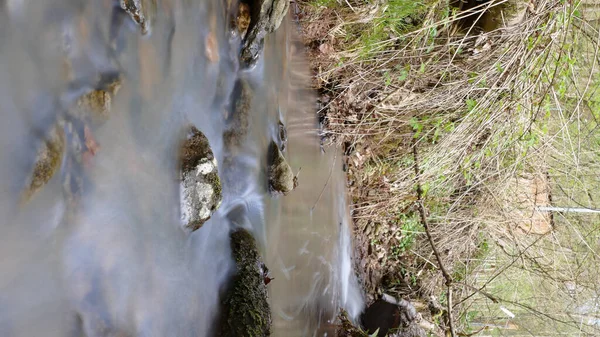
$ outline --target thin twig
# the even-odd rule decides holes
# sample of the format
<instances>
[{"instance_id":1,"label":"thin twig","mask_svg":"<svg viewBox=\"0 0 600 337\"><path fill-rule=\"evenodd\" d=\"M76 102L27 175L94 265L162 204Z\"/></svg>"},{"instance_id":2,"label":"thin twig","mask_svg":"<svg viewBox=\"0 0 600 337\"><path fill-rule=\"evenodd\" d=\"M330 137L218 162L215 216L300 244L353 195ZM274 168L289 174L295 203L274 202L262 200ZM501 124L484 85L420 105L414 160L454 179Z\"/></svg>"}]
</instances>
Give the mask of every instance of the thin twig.
<instances>
[{"instance_id":1,"label":"thin twig","mask_svg":"<svg viewBox=\"0 0 600 337\"><path fill-rule=\"evenodd\" d=\"M337 152L338 150L336 146L335 151L334 157L332 163L332 165L330 167L329 174L327 179L317 199L314 204L311 208L310 210L311 212L315 209L323 194L330 180L332 175L333 169L337 160Z\"/></svg>"},{"instance_id":2,"label":"thin twig","mask_svg":"<svg viewBox=\"0 0 600 337\"><path fill-rule=\"evenodd\" d=\"M452 286L453 280L443 264L441 256L435 244L429 228L425 208L423 202L423 193L420 181L420 172L418 164L418 159L417 142L416 137L413 137L412 143L412 147L414 159L414 164L415 178L417 190L417 204L422 224L425 230L427 237L438 263L439 267L446 282L445 284L447 288L447 306L448 318L451 335L453 337L457 336L455 331L452 310Z\"/></svg>"}]
</instances>

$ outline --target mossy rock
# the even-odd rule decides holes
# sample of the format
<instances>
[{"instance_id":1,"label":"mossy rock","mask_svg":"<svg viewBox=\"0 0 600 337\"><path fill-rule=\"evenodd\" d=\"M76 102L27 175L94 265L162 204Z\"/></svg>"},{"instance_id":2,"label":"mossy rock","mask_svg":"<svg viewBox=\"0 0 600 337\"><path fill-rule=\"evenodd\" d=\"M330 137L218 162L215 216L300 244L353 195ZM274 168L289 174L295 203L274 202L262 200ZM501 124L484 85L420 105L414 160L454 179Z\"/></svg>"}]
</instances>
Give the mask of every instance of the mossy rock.
<instances>
[{"instance_id":1,"label":"mossy rock","mask_svg":"<svg viewBox=\"0 0 600 337\"><path fill-rule=\"evenodd\" d=\"M268 150L268 182L271 192L287 194L293 190L295 186L293 171L285 159L278 146L275 141L271 141Z\"/></svg>"},{"instance_id":2,"label":"mossy rock","mask_svg":"<svg viewBox=\"0 0 600 337\"><path fill-rule=\"evenodd\" d=\"M181 218L183 226L192 231L199 229L212 215L220 205L222 200L222 193L221 182L219 176L217 163L207 138L194 126L190 126L188 130L186 139L182 145L180 150L181 180L180 192L181 212Z\"/></svg>"},{"instance_id":3,"label":"mossy rock","mask_svg":"<svg viewBox=\"0 0 600 337\"><path fill-rule=\"evenodd\" d=\"M29 180L28 185L21 195L21 202L23 203L29 201L56 173L59 169L61 164L65 149L65 136L64 132L58 123L50 130L50 131L43 142L39 145L37 152L35 162L31 176Z\"/></svg>"},{"instance_id":4,"label":"mossy rock","mask_svg":"<svg viewBox=\"0 0 600 337\"><path fill-rule=\"evenodd\" d=\"M230 234L232 254L237 268L235 276L223 302L220 337L261 337L270 335L272 322L270 308L268 302L268 294L265 279L268 275L268 271L261 258L256 246L256 242L251 233L244 229L238 229Z\"/></svg>"}]
</instances>

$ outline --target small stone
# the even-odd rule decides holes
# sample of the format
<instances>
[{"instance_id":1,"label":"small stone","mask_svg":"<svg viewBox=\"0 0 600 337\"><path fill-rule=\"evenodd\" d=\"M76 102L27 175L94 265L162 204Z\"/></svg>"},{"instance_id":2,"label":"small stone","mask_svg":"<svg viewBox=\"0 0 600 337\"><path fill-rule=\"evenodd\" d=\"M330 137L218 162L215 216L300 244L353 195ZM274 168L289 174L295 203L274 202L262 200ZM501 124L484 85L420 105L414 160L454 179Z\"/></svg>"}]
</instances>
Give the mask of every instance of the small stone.
<instances>
[{"instance_id":1,"label":"small stone","mask_svg":"<svg viewBox=\"0 0 600 337\"><path fill-rule=\"evenodd\" d=\"M140 26L142 34L145 35L150 31L150 16L151 9L154 9L153 2L150 0L120 0L120 5L122 9L126 11L135 22Z\"/></svg>"},{"instance_id":2,"label":"small stone","mask_svg":"<svg viewBox=\"0 0 600 337\"><path fill-rule=\"evenodd\" d=\"M329 44L328 43L324 43L319 46L319 51L324 55L330 55L334 53L335 51L333 47Z\"/></svg>"},{"instance_id":3,"label":"small stone","mask_svg":"<svg viewBox=\"0 0 600 337\"><path fill-rule=\"evenodd\" d=\"M23 192L21 196L21 204L28 202L56 173L60 167L65 149L65 136L64 132L57 122L44 141L40 145L38 149L32 174L27 187Z\"/></svg>"},{"instance_id":4,"label":"small stone","mask_svg":"<svg viewBox=\"0 0 600 337\"><path fill-rule=\"evenodd\" d=\"M288 138L287 134L287 130L285 126L282 121L279 121L278 125L279 133L280 149L283 153L284 152L287 146L287 142Z\"/></svg>"},{"instance_id":5,"label":"small stone","mask_svg":"<svg viewBox=\"0 0 600 337\"><path fill-rule=\"evenodd\" d=\"M183 226L192 231L199 229L211 216L215 210L219 207L222 200L221 182L218 173L217 164L207 138L197 129L193 126L190 126L187 137L180 150L181 172L180 201L181 205L181 218Z\"/></svg>"},{"instance_id":6,"label":"small stone","mask_svg":"<svg viewBox=\"0 0 600 337\"><path fill-rule=\"evenodd\" d=\"M275 141L271 141L268 151L268 164L269 162L268 173L269 187L272 192L287 194L294 189L294 175L292 170L280 150Z\"/></svg>"}]
</instances>

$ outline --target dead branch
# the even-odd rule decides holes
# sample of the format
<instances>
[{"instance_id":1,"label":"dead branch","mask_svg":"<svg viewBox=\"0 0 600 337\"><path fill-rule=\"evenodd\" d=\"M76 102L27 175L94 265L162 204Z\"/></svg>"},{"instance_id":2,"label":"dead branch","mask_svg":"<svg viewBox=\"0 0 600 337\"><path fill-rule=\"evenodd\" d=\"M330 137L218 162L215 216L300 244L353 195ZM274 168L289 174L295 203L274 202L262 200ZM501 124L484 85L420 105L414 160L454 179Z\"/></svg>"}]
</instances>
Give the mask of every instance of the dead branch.
<instances>
[{"instance_id":1,"label":"dead branch","mask_svg":"<svg viewBox=\"0 0 600 337\"><path fill-rule=\"evenodd\" d=\"M447 288L447 309L450 332L452 337L456 337L456 335L452 310L452 286L453 280L443 264L441 256L436 246L430 231L426 213L423 201L423 193L420 181L420 172L418 164L418 159L417 142L416 137L413 137L412 146L414 161L414 166L417 195L417 201L416 201L420 216L421 222L425 230L427 237L437 261L440 269L445 280L445 284Z\"/></svg>"}]
</instances>

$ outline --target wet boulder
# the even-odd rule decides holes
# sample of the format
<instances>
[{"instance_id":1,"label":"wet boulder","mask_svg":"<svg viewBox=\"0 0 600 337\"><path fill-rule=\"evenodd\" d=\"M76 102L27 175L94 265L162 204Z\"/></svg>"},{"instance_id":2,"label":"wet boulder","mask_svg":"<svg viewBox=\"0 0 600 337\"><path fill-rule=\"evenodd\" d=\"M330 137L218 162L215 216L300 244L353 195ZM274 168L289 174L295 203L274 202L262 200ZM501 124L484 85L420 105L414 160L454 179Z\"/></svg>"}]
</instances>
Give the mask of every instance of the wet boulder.
<instances>
[{"instance_id":1,"label":"wet boulder","mask_svg":"<svg viewBox=\"0 0 600 337\"><path fill-rule=\"evenodd\" d=\"M192 126L190 126L186 139L181 147L180 154L181 172L180 177L181 181L180 190L181 219L184 227L192 231L199 229L211 216L220 205L222 198L221 182L218 173L217 163L209 144L208 140L199 130Z\"/></svg>"},{"instance_id":2,"label":"wet boulder","mask_svg":"<svg viewBox=\"0 0 600 337\"><path fill-rule=\"evenodd\" d=\"M65 149L65 135L61 126L57 123L50 131L44 140L39 146L36 155L34 166L26 187L21 196L21 202L23 203L29 201L56 173L60 167Z\"/></svg>"},{"instance_id":3,"label":"wet boulder","mask_svg":"<svg viewBox=\"0 0 600 337\"><path fill-rule=\"evenodd\" d=\"M250 20L250 25L244 38L241 53L241 59L245 66L250 67L254 65L263 49L265 36L278 28L286 14L289 7L289 0L257 0L250 4L251 11Z\"/></svg>"},{"instance_id":4,"label":"wet boulder","mask_svg":"<svg viewBox=\"0 0 600 337\"><path fill-rule=\"evenodd\" d=\"M369 306L362 315L361 319L364 330L370 334L377 332L377 336L388 336L393 337L397 336L412 337L425 337L426 333L418 324L420 317L415 308L411 303L405 300L396 301L394 298L390 301L383 299L379 299Z\"/></svg>"},{"instance_id":5,"label":"wet boulder","mask_svg":"<svg viewBox=\"0 0 600 337\"><path fill-rule=\"evenodd\" d=\"M150 31L151 25L151 19L156 9L156 0L120 0L120 5L123 10L128 13L131 18L140 26L142 34L145 35Z\"/></svg>"},{"instance_id":6,"label":"wet boulder","mask_svg":"<svg viewBox=\"0 0 600 337\"><path fill-rule=\"evenodd\" d=\"M275 141L271 141L268 150L268 181L270 192L287 194L295 188L295 178L292 170Z\"/></svg>"},{"instance_id":7,"label":"wet boulder","mask_svg":"<svg viewBox=\"0 0 600 337\"><path fill-rule=\"evenodd\" d=\"M238 229L230 235L232 254L237 268L236 273L224 300L221 321L220 337L256 337L269 336L271 331L271 313L268 301L267 283L268 271L261 258L256 246L256 242L251 233L244 229Z\"/></svg>"}]
</instances>

